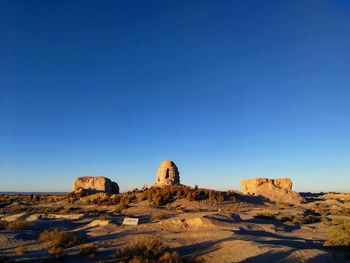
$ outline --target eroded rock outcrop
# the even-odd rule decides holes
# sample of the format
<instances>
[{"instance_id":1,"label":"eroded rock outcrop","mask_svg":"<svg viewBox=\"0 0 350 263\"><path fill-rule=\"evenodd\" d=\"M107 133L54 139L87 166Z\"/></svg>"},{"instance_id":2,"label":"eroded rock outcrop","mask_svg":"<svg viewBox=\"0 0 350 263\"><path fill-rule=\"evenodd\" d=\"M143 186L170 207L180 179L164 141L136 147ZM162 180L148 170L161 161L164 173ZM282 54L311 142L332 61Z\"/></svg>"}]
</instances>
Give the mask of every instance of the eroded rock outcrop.
<instances>
[{"instance_id":1,"label":"eroded rock outcrop","mask_svg":"<svg viewBox=\"0 0 350 263\"><path fill-rule=\"evenodd\" d=\"M108 178L104 177L97 177L87 176L85 177L81 177L77 178L74 180L73 189L74 192L77 192L85 190L91 191L92 193L96 193L101 192L111 194L118 194L119 192L119 187L117 183L112 181Z\"/></svg>"},{"instance_id":2,"label":"eroded rock outcrop","mask_svg":"<svg viewBox=\"0 0 350 263\"><path fill-rule=\"evenodd\" d=\"M273 201L279 202L292 203L299 203L304 199L296 192L292 191L292 183L291 179L287 178L274 179L260 178L254 178L256 179L251 179L240 182L242 193L257 196L262 196L267 198Z\"/></svg>"},{"instance_id":3,"label":"eroded rock outcrop","mask_svg":"<svg viewBox=\"0 0 350 263\"><path fill-rule=\"evenodd\" d=\"M169 160L164 160L159 167L157 172L157 176L155 186L161 186L159 187L170 185L178 185L180 184L180 180L179 173L178 169L174 162L173 162Z\"/></svg>"}]
</instances>

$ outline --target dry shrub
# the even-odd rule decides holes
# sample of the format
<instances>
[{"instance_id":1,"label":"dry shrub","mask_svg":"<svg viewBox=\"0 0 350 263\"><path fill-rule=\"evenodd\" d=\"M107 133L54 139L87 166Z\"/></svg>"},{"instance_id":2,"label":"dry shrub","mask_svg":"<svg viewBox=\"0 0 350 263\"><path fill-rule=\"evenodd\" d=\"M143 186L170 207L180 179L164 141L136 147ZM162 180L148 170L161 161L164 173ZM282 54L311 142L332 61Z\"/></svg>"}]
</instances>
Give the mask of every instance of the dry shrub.
<instances>
[{"instance_id":1,"label":"dry shrub","mask_svg":"<svg viewBox=\"0 0 350 263\"><path fill-rule=\"evenodd\" d=\"M23 256L25 253L26 252L24 247L22 246L20 246L16 248L15 251L16 255L19 256Z\"/></svg>"},{"instance_id":2,"label":"dry shrub","mask_svg":"<svg viewBox=\"0 0 350 263\"><path fill-rule=\"evenodd\" d=\"M273 214L268 212L264 212L262 213L258 213L258 214L254 216L254 218L263 219L271 220L276 219L276 216Z\"/></svg>"},{"instance_id":3,"label":"dry shrub","mask_svg":"<svg viewBox=\"0 0 350 263\"><path fill-rule=\"evenodd\" d=\"M159 237L145 236L140 236L133 239L131 243L127 245L122 248L117 250L115 256L117 260L123 260L127 262L169 262L167 263L174 262L181 262L180 255L176 252L170 253L167 246L161 241Z\"/></svg>"},{"instance_id":4,"label":"dry shrub","mask_svg":"<svg viewBox=\"0 0 350 263\"><path fill-rule=\"evenodd\" d=\"M117 205L113 211L113 213L120 213L124 210L128 208L128 205L120 204L118 205Z\"/></svg>"},{"instance_id":5,"label":"dry shrub","mask_svg":"<svg viewBox=\"0 0 350 263\"><path fill-rule=\"evenodd\" d=\"M155 212L152 216L152 220L154 221L158 221L162 219L166 219L167 217L167 212L163 211L159 211Z\"/></svg>"},{"instance_id":6,"label":"dry shrub","mask_svg":"<svg viewBox=\"0 0 350 263\"><path fill-rule=\"evenodd\" d=\"M321 221L320 220L320 219L313 215L279 215L275 217L277 218L276 219L282 222L283 224L288 225L294 226L297 225L313 223Z\"/></svg>"},{"instance_id":7,"label":"dry shrub","mask_svg":"<svg viewBox=\"0 0 350 263\"><path fill-rule=\"evenodd\" d=\"M57 260L63 257L64 255L64 249L61 247L57 246L53 246L53 247L48 248L48 252L49 254L52 258Z\"/></svg>"},{"instance_id":8,"label":"dry shrub","mask_svg":"<svg viewBox=\"0 0 350 263\"><path fill-rule=\"evenodd\" d=\"M297 226L302 224L306 224L318 222L321 220L319 218L312 214L306 215L291 215L287 214L277 215L272 213L266 212L262 212L264 213L259 213L253 217L255 218L273 220L277 220L288 226Z\"/></svg>"},{"instance_id":9,"label":"dry shrub","mask_svg":"<svg viewBox=\"0 0 350 263\"><path fill-rule=\"evenodd\" d=\"M23 230L27 230L32 228L32 227L29 222L28 222L24 220L22 221L18 221L12 222L7 225L7 230L14 231Z\"/></svg>"},{"instance_id":10,"label":"dry shrub","mask_svg":"<svg viewBox=\"0 0 350 263\"><path fill-rule=\"evenodd\" d=\"M24 210L21 206L17 205L14 205L9 208L9 212L12 214L16 214L24 211Z\"/></svg>"},{"instance_id":11,"label":"dry shrub","mask_svg":"<svg viewBox=\"0 0 350 263\"><path fill-rule=\"evenodd\" d=\"M171 252L167 251L160 257L159 261L162 262L171 263L175 263L182 262L180 255L178 252L174 252L170 253Z\"/></svg>"},{"instance_id":12,"label":"dry shrub","mask_svg":"<svg viewBox=\"0 0 350 263\"><path fill-rule=\"evenodd\" d=\"M93 244L88 244L84 246L80 249L79 255L84 256L94 257L96 253L97 249L95 245Z\"/></svg>"},{"instance_id":13,"label":"dry shrub","mask_svg":"<svg viewBox=\"0 0 350 263\"><path fill-rule=\"evenodd\" d=\"M148 199L149 205L159 206L166 205L178 199L186 199L189 201L205 200L208 199L218 204L226 200L236 201L235 200L234 196L223 192L204 189L199 189L193 188L186 186L166 186L161 188L159 187L154 187L144 190L141 196L138 197L138 200L144 200Z\"/></svg>"},{"instance_id":14,"label":"dry shrub","mask_svg":"<svg viewBox=\"0 0 350 263\"><path fill-rule=\"evenodd\" d=\"M330 237L324 244L325 247L350 247L350 220L348 219L338 224L331 226L330 233Z\"/></svg>"},{"instance_id":15,"label":"dry shrub","mask_svg":"<svg viewBox=\"0 0 350 263\"><path fill-rule=\"evenodd\" d=\"M82 243L82 239L76 235L72 233L69 233L63 230L53 229L55 230L46 230L41 233L40 234L39 239L44 242L48 243L49 247L54 247L67 248L75 246L81 243Z\"/></svg>"},{"instance_id":16,"label":"dry shrub","mask_svg":"<svg viewBox=\"0 0 350 263\"><path fill-rule=\"evenodd\" d=\"M97 218L97 219L102 220L109 220L111 218L109 214L105 213L100 214Z\"/></svg>"}]
</instances>

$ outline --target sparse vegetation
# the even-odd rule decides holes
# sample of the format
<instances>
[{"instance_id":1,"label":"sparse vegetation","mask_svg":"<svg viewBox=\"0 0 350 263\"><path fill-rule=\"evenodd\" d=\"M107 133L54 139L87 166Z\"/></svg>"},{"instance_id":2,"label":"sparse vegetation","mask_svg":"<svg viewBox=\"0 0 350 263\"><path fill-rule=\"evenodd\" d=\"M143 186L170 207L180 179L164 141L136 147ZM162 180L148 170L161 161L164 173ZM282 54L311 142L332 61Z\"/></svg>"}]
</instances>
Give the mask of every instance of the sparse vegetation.
<instances>
[{"instance_id":1,"label":"sparse vegetation","mask_svg":"<svg viewBox=\"0 0 350 263\"><path fill-rule=\"evenodd\" d=\"M97 219L102 220L109 220L111 218L109 214L105 213L101 214L97 217Z\"/></svg>"},{"instance_id":2,"label":"sparse vegetation","mask_svg":"<svg viewBox=\"0 0 350 263\"><path fill-rule=\"evenodd\" d=\"M113 211L113 213L120 213L124 210L128 208L128 206L123 204L118 204L120 205L117 205Z\"/></svg>"},{"instance_id":3,"label":"sparse vegetation","mask_svg":"<svg viewBox=\"0 0 350 263\"><path fill-rule=\"evenodd\" d=\"M53 229L55 230L45 230L44 232L40 233L39 239L44 242L47 242L48 246L52 248L53 247L59 247L64 249L67 248L75 246L81 243L82 243L82 239L76 235L72 233L69 233L63 230Z\"/></svg>"},{"instance_id":4,"label":"sparse vegetation","mask_svg":"<svg viewBox=\"0 0 350 263\"><path fill-rule=\"evenodd\" d=\"M325 247L350 247L350 220L348 219L343 221L330 227L330 237L324 244Z\"/></svg>"},{"instance_id":5,"label":"sparse vegetation","mask_svg":"<svg viewBox=\"0 0 350 263\"><path fill-rule=\"evenodd\" d=\"M24 221L17 221L9 223L8 222L7 229L7 230L16 231L23 230L27 230L32 228L31 224L29 222L22 220Z\"/></svg>"},{"instance_id":6,"label":"sparse vegetation","mask_svg":"<svg viewBox=\"0 0 350 263\"><path fill-rule=\"evenodd\" d=\"M235 201L234 196L231 194L224 192L217 191L205 189L192 188L187 186L168 186L160 188L155 187L147 189L143 191L142 195L138 197L138 200L148 200L149 205L160 206L166 205L178 199L186 199L189 201L193 201L208 200L214 202L215 204L219 204L225 201Z\"/></svg>"},{"instance_id":7,"label":"sparse vegetation","mask_svg":"<svg viewBox=\"0 0 350 263\"><path fill-rule=\"evenodd\" d=\"M154 221L158 221L162 219L166 219L167 217L167 212L165 211L159 211L155 212L152 216L152 220Z\"/></svg>"},{"instance_id":8,"label":"sparse vegetation","mask_svg":"<svg viewBox=\"0 0 350 263\"><path fill-rule=\"evenodd\" d=\"M53 247L49 247L47 251L48 251L49 255L54 259L57 260L61 259L64 255L64 249L62 247L56 246L51 246Z\"/></svg>"},{"instance_id":9,"label":"sparse vegetation","mask_svg":"<svg viewBox=\"0 0 350 263\"><path fill-rule=\"evenodd\" d=\"M24 210L21 206L17 205L14 205L9 208L9 212L12 214L16 214L24 211Z\"/></svg>"},{"instance_id":10,"label":"sparse vegetation","mask_svg":"<svg viewBox=\"0 0 350 263\"><path fill-rule=\"evenodd\" d=\"M115 259L127 262L169 262L167 263L174 262L181 262L180 255L176 252L169 252L168 247L161 241L159 237L147 236L140 236L133 239L131 243L117 250L115 254Z\"/></svg>"},{"instance_id":11,"label":"sparse vegetation","mask_svg":"<svg viewBox=\"0 0 350 263\"><path fill-rule=\"evenodd\" d=\"M304 214L298 214L294 215L288 214L274 214L269 212L259 213L255 216L254 215L255 218L273 220L277 220L281 222L286 225L293 226L318 222L321 220L318 217L313 214L307 214L311 212L310 211L306 211L306 215Z\"/></svg>"},{"instance_id":12,"label":"sparse vegetation","mask_svg":"<svg viewBox=\"0 0 350 263\"><path fill-rule=\"evenodd\" d=\"M93 244L88 244L84 246L80 249L79 255L84 256L94 257L96 253L97 249L95 245Z\"/></svg>"},{"instance_id":13,"label":"sparse vegetation","mask_svg":"<svg viewBox=\"0 0 350 263\"><path fill-rule=\"evenodd\" d=\"M15 251L16 255L19 256L23 256L25 253L26 252L24 247L22 246L20 246L16 248Z\"/></svg>"},{"instance_id":14,"label":"sparse vegetation","mask_svg":"<svg viewBox=\"0 0 350 263\"><path fill-rule=\"evenodd\" d=\"M254 218L263 219L271 220L276 219L276 215L268 212L264 212L262 213L258 213L258 214L254 216Z\"/></svg>"}]
</instances>

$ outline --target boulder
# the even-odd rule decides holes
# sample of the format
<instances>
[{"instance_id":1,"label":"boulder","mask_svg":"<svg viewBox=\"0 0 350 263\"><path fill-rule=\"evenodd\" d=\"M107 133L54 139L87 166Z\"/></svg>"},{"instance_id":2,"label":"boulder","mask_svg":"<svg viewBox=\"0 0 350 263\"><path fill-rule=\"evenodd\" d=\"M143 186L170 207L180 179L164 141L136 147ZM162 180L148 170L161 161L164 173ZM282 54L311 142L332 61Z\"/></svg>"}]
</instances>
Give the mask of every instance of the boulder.
<instances>
[{"instance_id":1,"label":"boulder","mask_svg":"<svg viewBox=\"0 0 350 263\"><path fill-rule=\"evenodd\" d=\"M290 203L299 203L304 199L296 192L292 191L292 183L291 179L287 178L274 179L260 178L254 178L256 179L251 179L243 181L240 184L242 192L245 194L257 196L262 196L267 198L273 201L279 202Z\"/></svg>"},{"instance_id":2,"label":"boulder","mask_svg":"<svg viewBox=\"0 0 350 263\"><path fill-rule=\"evenodd\" d=\"M160 165L157 172L157 176L155 186L164 187L162 186L174 185L178 185L180 184L180 180L179 173L178 169L174 162L173 162L169 160L164 160Z\"/></svg>"},{"instance_id":3,"label":"boulder","mask_svg":"<svg viewBox=\"0 0 350 263\"><path fill-rule=\"evenodd\" d=\"M118 194L119 192L119 188L118 184L105 177L97 177L88 176L84 177L75 178L73 186L73 191L77 193L83 190L87 190L93 192L91 193L96 193L101 192L111 194Z\"/></svg>"}]
</instances>

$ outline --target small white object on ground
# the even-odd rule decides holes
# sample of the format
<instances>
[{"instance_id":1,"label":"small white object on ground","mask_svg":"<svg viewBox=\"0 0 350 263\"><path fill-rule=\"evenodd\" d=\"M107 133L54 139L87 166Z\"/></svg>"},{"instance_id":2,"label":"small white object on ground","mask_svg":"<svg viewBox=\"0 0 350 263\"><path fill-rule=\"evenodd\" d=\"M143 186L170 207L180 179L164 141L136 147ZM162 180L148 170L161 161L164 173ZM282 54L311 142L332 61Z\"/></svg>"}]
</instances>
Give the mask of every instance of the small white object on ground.
<instances>
[{"instance_id":1,"label":"small white object on ground","mask_svg":"<svg viewBox=\"0 0 350 263\"><path fill-rule=\"evenodd\" d=\"M121 224L126 225L138 225L138 223L139 219L137 218L124 218L123 223Z\"/></svg>"}]
</instances>

